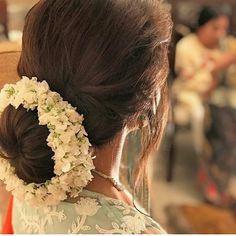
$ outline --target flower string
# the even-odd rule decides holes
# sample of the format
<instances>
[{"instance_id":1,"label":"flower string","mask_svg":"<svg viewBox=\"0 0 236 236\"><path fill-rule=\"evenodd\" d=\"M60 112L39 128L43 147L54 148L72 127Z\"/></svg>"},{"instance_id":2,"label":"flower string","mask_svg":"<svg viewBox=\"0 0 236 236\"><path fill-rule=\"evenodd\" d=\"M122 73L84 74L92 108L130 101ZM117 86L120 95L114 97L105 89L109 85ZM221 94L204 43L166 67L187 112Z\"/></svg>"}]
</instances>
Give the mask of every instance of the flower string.
<instances>
[{"instance_id":1,"label":"flower string","mask_svg":"<svg viewBox=\"0 0 236 236\"><path fill-rule=\"evenodd\" d=\"M0 115L9 104L17 109L21 105L28 110L33 110L37 109L38 115L39 125L46 125L49 130L49 135L47 138L47 145L51 148L54 153L53 159L55 163L54 168L55 176L43 183L39 184L33 183L27 184L21 179L17 177L15 168L11 166L8 160L0 158L0 178L6 185L7 190L12 192L19 200L24 200L33 206L38 207L55 205L69 197L77 197L82 190L92 179L91 171L94 167L91 154L89 152L90 144L85 130L82 124L83 120L83 116L77 113L75 108L71 106L68 102L64 101L59 94L50 90L46 81L38 82L36 77L30 79L26 77L22 77L22 79L15 84L8 84L4 86L0 93Z\"/></svg>"}]
</instances>

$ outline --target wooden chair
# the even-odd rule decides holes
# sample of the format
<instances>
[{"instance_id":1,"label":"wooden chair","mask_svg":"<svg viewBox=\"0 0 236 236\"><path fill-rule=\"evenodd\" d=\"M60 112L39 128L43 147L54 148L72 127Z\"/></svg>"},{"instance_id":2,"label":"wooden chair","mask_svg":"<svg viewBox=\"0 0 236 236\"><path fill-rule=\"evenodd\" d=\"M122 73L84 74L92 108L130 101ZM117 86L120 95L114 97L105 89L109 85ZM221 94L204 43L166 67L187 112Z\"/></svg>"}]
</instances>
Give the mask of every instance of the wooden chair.
<instances>
[{"instance_id":1,"label":"wooden chair","mask_svg":"<svg viewBox=\"0 0 236 236\"><path fill-rule=\"evenodd\" d=\"M8 17L7 8L7 4L6 0L0 0L0 25L4 26L3 27L3 32L6 38L8 38Z\"/></svg>"},{"instance_id":2,"label":"wooden chair","mask_svg":"<svg viewBox=\"0 0 236 236\"><path fill-rule=\"evenodd\" d=\"M10 47L8 48L4 48L10 50L8 51L1 51L0 49L0 89L7 83L12 83L16 82L19 78L17 74L17 66L19 59L20 55L20 51L11 51ZM5 221L4 233L12 233L9 220L11 216L11 210L7 210L7 203L9 200L10 194L5 190L5 186L0 184L0 191L1 195L0 200L0 213ZM0 227L0 233L2 230L0 225Z\"/></svg>"},{"instance_id":3,"label":"wooden chair","mask_svg":"<svg viewBox=\"0 0 236 236\"><path fill-rule=\"evenodd\" d=\"M0 52L0 88L1 88L7 83L12 83L16 82L19 78L19 77L17 74L17 64L19 60L20 54L20 52L18 51L13 51L9 52L9 51L7 52Z\"/></svg>"}]
</instances>

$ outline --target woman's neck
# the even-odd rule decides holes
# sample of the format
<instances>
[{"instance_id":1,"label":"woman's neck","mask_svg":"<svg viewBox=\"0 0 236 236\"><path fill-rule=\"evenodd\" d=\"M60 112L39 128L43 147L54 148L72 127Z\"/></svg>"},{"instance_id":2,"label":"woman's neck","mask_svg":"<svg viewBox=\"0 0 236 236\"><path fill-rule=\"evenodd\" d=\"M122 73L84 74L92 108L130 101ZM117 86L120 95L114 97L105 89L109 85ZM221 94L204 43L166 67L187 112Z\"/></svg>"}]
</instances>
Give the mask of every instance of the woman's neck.
<instances>
[{"instance_id":1,"label":"woman's neck","mask_svg":"<svg viewBox=\"0 0 236 236\"><path fill-rule=\"evenodd\" d=\"M119 179L119 172L122 155L122 152L125 140L127 134L126 130L123 130L122 132L117 135L116 136L112 141L105 145L100 148L95 148L95 154L96 158L94 159L94 163L96 170L100 171L109 176L111 176L115 178L115 179Z\"/></svg>"},{"instance_id":2,"label":"woman's neck","mask_svg":"<svg viewBox=\"0 0 236 236\"><path fill-rule=\"evenodd\" d=\"M94 160L95 169L100 172L101 172L106 175L112 177L116 180L119 180L119 173L121 160L122 156L122 152L125 140L127 133L128 133L126 128L125 128L110 142L100 148L95 148L94 153L96 157ZM94 177L93 179L86 187L88 190L102 193L107 196L110 197L117 198L119 199L121 194L115 187L109 179L104 178L95 173L93 173Z\"/></svg>"}]
</instances>

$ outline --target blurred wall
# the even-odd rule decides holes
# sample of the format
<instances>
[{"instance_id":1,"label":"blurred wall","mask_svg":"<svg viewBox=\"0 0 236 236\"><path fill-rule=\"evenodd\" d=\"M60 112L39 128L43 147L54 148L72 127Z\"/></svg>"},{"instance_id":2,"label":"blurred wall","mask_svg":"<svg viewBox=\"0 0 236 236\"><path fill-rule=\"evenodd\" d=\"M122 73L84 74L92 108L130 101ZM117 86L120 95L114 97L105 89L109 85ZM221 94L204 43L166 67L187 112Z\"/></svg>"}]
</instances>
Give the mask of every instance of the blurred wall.
<instances>
[{"instance_id":1,"label":"blurred wall","mask_svg":"<svg viewBox=\"0 0 236 236\"><path fill-rule=\"evenodd\" d=\"M9 30L15 30L22 31L24 23L24 18L29 9L37 2L39 1L37 0L7 0L8 6L8 16Z\"/></svg>"}]
</instances>

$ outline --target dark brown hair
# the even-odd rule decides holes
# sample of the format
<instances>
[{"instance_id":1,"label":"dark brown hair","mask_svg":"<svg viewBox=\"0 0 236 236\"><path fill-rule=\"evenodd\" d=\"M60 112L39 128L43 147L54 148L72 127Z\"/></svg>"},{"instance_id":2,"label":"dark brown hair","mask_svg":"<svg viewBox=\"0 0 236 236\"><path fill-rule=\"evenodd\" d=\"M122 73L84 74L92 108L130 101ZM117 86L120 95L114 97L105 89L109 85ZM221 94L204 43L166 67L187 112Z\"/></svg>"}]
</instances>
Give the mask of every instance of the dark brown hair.
<instances>
[{"instance_id":1,"label":"dark brown hair","mask_svg":"<svg viewBox=\"0 0 236 236\"><path fill-rule=\"evenodd\" d=\"M222 16L229 16L230 14L229 9L224 7L224 5L220 7L218 6L212 7L214 6L207 6L207 5L202 7L199 13L198 20L198 28L202 27L204 25L210 21Z\"/></svg>"},{"instance_id":2,"label":"dark brown hair","mask_svg":"<svg viewBox=\"0 0 236 236\"><path fill-rule=\"evenodd\" d=\"M27 182L42 183L54 176L53 169L54 164L53 160L48 157L53 157L53 152L47 145L46 140L49 134L49 132L46 126L39 126L38 122L37 113L36 111L27 111L21 106L16 110L13 106L9 105L5 110L1 116L0 134L0 138L1 148L4 150L6 158L10 157L9 158L10 163L15 167L17 176Z\"/></svg>"},{"instance_id":3,"label":"dark brown hair","mask_svg":"<svg viewBox=\"0 0 236 236\"><path fill-rule=\"evenodd\" d=\"M148 126L143 131L143 149L136 174L137 178L142 169L144 172L149 154L158 144L166 122L168 106L167 101L167 94L166 79L168 71L168 62L167 57L169 40L171 32L171 22L169 12L165 4L160 0L40 0L30 11L27 15L23 34L23 47L18 67L18 74L30 77L36 76L40 81L45 80L49 83L51 90L59 92L63 98L76 107L78 112L84 115L84 125L92 145L99 147L107 143L130 122L136 122L139 116L145 116L148 120ZM6 153L10 154L10 158L16 159L15 151L11 156L10 150L18 150L17 154L18 158L25 158L25 151L28 156L41 161L28 163L35 169L45 167L51 154L46 146L46 142L40 135L40 130L44 128L34 118L34 132L28 132L27 128L32 120L26 116L32 116L31 112L21 110L7 109L1 119L0 144ZM161 94L161 100L156 115L153 111L153 102L158 89ZM30 140L35 140L24 151L19 144L24 142L23 136ZM21 177L27 182L35 182L37 178L28 178L27 174ZM28 165L26 160L20 165L15 163L14 166L28 171L22 164ZM45 146L41 152L35 152L34 146L40 147ZM19 132L23 132L24 136L18 135L17 125L21 127ZM10 116L15 116L13 123L8 122ZM26 117L19 123L21 116ZM10 145L4 146L4 141ZM45 177L50 179L51 174Z\"/></svg>"}]
</instances>

